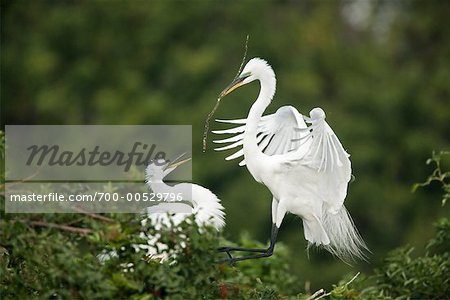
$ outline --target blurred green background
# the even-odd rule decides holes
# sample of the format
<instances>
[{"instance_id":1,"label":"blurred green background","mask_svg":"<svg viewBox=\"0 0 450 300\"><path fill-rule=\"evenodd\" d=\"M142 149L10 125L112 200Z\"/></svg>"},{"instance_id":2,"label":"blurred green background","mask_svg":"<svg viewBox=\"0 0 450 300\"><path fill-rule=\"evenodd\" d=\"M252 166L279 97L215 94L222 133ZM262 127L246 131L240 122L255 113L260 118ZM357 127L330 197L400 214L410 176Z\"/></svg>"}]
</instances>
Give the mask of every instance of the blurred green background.
<instances>
[{"instance_id":1,"label":"blurred green background","mask_svg":"<svg viewBox=\"0 0 450 300\"><path fill-rule=\"evenodd\" d=\"M208 187L222 199L227 215L226 237L236 242L242 231L263 242L268 241L271 223L270 211L271 195L264 187L256 183L246 169L224 160L226 154L214 152L210 134L208 152L202 153L203 126L207 115L214 105L218 94L234 77L242 59L245 36L250 35L248 57L262 57L272 65L277 75L277 93L266 113L274 112L279 106L290 104L306 115L315 106L323 107L327 114L327 120L351 155L355 180L350 186L346 204L357 226L372 252L368 261L350 267L321 251L311 251L308 260L301 221L293 216L286 217L279 238L290 249L292 270L304 281L312 281L312 289L336 282L344 273L374 269L390 249L408 243L422 246L433 233L432 222L439 216L448 214L448 207L440 208L439 188L411 193L411 185L425 178L433 169L423 164L432 151L450 149L450 3L438 1L190 1L138 1L124 2L102 1L1 1L2 126L8 124L193 124L193 181ZM255 83L238 90L223 100L216 114L218 118L244 118L258 93L259 86ZM212 131L225 126L211 123Z\"/></svg>"}]
</instances>

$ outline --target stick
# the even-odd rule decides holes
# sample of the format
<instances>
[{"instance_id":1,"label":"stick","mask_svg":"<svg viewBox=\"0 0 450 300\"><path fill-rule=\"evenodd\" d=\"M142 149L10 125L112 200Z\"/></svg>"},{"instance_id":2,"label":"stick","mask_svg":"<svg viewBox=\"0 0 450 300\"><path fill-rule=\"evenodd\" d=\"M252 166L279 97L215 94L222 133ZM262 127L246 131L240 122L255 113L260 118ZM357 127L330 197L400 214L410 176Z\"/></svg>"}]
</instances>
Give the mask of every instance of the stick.
<instances>
[{"instance_id":1,"label":"stick","mask_svg":"<svg viewBox=\"0 0 450 300\"><path fill-rule=\"evenodd\" d=\"M317 291L312 295L308 298L307 299L307 300L311 300L318 299L315 297L319 297L318 296L323 294L325 291L322 289L321 289Z\"/></svg>"},{"instance_id":2,"label":"stick","mask_svg":"<svg viewBox=\"0 0 450 300\"><path fill-rule=\"evenodd\" d=\"M87 212L82 209L78 207L74 206L73 209L85 215L94 219L96 219L109 223L118 223L113 219L94 213L91 213Z\"/></svg>"},{"instance_id":3,"label":"stick","mask_svg":"<svg viewBox=\"0 0 450 300\"><path fill-rule=\"evenodd\" d=\"M308 298L308 300L316 300L321 299L323 298L331 295L331 292L325 293L326 292L322 289L321 289L317 291L314 294ZM343 285L344 286L346 287L356 279L360 274L360 272L358 272L352 279Z\"/></svg>"},{"instance_id":4,"label":"stick","mask_svg":"<svg viewBox=\"0 0 450 300\"><path fill-rule=\"evenodd\" d=\"M207 139L209 128L209 124L210 120L214 114L218 107L220 103L221 98L219 97L212 111L209 113L205 122L203 137L203 152L206 152L207 144Z\"/></svg>"},{"instance_id":5,"label":"stick","mask_svg":"<svg viewBox=\"0 0 450 300\"><path fill-rule=\"evenodd\" d=\"M87 234L92 233L92 230L88 228L82 228L64 225L52 223L49 223L41 221L32 221L29 223L33 226L52 228L53 228L74 233L83 234L83 235Z\"/></svg>"},{"instance_id":6,"label":"stick","mask_svg":"<svg viewBox=\"0 0 450 300\"><path fill-rule=\"evenodd\" d=\"M212 118L219 105L222 98L220 94L215 105L211 112L209 113L205 122L203 137L203 152L206 152L207 144L207 139L209 128L210 119ZM240 66L236 75L233 80L237 78L240 74L244 65L245 62L248 49L248 45L249 35L247 35L246 38L244 55Z\"/></svg>"}]
</instances>

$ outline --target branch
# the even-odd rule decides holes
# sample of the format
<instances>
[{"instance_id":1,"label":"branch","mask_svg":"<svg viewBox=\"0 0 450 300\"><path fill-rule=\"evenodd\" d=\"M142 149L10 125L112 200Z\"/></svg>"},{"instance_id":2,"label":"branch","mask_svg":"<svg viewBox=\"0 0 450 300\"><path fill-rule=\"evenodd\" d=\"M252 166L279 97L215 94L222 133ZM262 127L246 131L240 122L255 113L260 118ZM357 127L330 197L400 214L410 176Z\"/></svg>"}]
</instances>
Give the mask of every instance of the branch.
<instances>
[{"instance_id":1,"label":"branch","mask_svg":"<svg viewBox=\"0 0 450 300\"><path fill-rule=\"evenodd\" d=\"M323 298L331 295L331 292L325 293L326 292L322 289L321 289L317 291L306 300L316 300L321 299ZM346 287L356 279L360 274L360 272L358 272L352 279L343 285L338 287Z\"/></svg>"},{"instance_id":2,"label":"branch","mask_svg":"<svg viewBox=\"0 0 450 300\"><path fill-rule=\"evenodd\" d=\"M306 299L308 300L321 299L316 297L323 295L322 294L326 292L322 289L321 289L317 291L312 295L308 298Z\"/></svg>"},{"instance_id":3,"label":"branch","mask_svg":"<svg viewBox=\"0 0 450 300\"><path fill-rule=\"evenodd\" d=\"M74 206L73 209L85 215L94 219L96 219L109 223L117 223L117 221L113 219L100 215L95 213L91 213L87 212L82 209L78 207Z\"/></svg>"},{"instance_id":4,"label":"branch","mask_svg":"<svg viewBox=\"0 0 450 300\"><path fill-rule=\"evenodd\" d=\"M37 171L31 175L19 181L15 182L9 184L9 187L16 185L20 183L28 182L29 180L38 175L39 171L39 170ZM4 189L5 188L5 184L0 184L0 189ZM4 191L3 194L4 195L5 195Z\"/></svg>"},{"instance_id":5,"label":"branch","mask_svg":"<svg viewBox=\"0 0 450 300\"><path fill-rule=\"evenodd\" d=\"M53 223L49 223L42 221L29 221L32 226L42 227L53 228L61 230L79 234L84 234L82 235L88 234L93 232L91 229L87 228L82 228L65 225L57 224Z\"/></svg>"}]
</instances>

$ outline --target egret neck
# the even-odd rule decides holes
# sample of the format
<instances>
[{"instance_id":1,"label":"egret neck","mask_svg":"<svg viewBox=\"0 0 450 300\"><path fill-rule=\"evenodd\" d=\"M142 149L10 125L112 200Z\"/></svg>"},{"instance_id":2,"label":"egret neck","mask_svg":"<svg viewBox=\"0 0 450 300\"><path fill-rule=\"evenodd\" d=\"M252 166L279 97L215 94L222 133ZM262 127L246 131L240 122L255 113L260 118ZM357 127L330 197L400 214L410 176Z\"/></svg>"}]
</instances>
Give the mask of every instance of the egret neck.
<instances>
[{"instance_id":1,"label":"egret neck","mask_svg":"<svg viewBox=\"0 0 450 300\"><path fill-rule=\"evenodd\" d=\"M261 160L267 159L267 157L258 146L257 141L257 132L258 124L266 108L271 102L276 90L276 82L275 75L270 66L266 65L264 69L261 69L258 79L260 82L260 91L258 97L251 107L247 119L243 140L243 145L244 155L248 169L256 180L260 181L260 179L255 177L255 172L251 171L256 169L261 164Z\"/></svg>"}]
</instances>

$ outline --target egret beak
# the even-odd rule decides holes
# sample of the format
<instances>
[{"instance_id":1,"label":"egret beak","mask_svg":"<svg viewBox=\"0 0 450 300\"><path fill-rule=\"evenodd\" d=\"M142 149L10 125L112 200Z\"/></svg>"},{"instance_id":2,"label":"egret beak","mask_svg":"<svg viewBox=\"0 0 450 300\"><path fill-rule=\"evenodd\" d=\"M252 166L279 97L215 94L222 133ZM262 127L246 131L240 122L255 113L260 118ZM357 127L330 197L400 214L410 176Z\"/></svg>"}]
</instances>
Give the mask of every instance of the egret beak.
<instances>
[{"instance_id":1,"label":"egret beak","mask_svg":"<svg viewBox=\"0 0 450 300\"><path fill-rule=\"evenodd\" d=\"M219 97L221 98L227 95L239 87L243 85L243 81L248 77L251 75L249 74L243 74L232 81L221 93Z\"/></svg>"},{"instance_id":2,"label":"egret beak","mask_svg":"<svg viewBox=\"0 0 450 300\"><path fill-rule=\"evenodd\" d=\"M168 167L165 168L175 168L191 160L191 158L186 158L188 159L185 159L181 161L174 163L169 164Z\"/></svg>"},{"instance_id":3,"label":"egret beak","mask_svg":"<svg viewBox=\"0 0 450 300\"><path fill-rule=\"evenodd\" d=\"M191 160L191 158L189 158L179 161L178 160L182 158L186 153L183 153L172 161L167 164L164 168L163 171L170 170L172 170L181 165Z\"/></svg>"}]
</instances>

